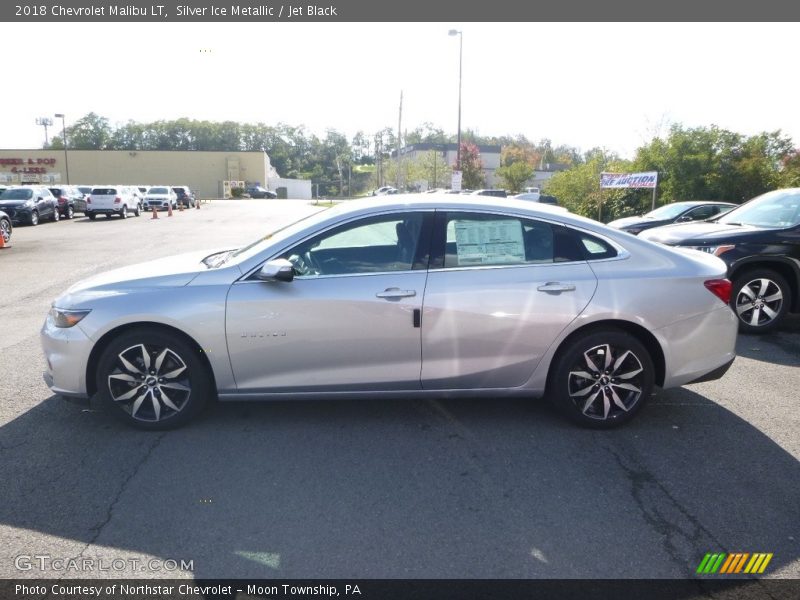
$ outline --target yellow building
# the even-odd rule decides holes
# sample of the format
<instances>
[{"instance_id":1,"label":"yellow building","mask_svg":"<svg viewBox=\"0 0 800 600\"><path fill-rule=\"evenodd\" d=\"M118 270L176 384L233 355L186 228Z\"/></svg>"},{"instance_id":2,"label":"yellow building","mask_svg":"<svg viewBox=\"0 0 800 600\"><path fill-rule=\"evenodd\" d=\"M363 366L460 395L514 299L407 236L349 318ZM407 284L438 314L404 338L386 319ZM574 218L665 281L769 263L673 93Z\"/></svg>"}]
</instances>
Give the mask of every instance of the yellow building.
<instances>
[{"instance_id":1,"label":"yellow building","mask_svg":"<svg viewBox=\"0 0 800 600\"><path fill-rule=\"evenodd\" d=\"M78 185L110 184L131 185L186 185L193 189L199 198L222 198L222 181L240 181L269 188L269 180L279 177L265 152L163 151L35 150L0 150L0 184L39 183L49 185L60 183Z\"/></svg>"}]
</instances>

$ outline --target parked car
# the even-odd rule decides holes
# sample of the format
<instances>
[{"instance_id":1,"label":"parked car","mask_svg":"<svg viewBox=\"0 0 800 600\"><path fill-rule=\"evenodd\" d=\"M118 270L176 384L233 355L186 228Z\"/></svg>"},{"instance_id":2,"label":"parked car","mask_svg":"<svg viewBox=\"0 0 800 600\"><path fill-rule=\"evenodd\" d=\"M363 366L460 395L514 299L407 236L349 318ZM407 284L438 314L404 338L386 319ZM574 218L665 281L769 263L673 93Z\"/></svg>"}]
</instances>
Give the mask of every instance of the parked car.
<instances>
[{"instance_id":1,"label":"parked car","mask_svg":"<svg viewBox=\"0 0 800 600\"><path fill-rule=\"evenodd\" d=\"M590 220L514 200L438 194L372 198L339 204L235 250L197 252L112 271L78 283L56 299L40 335L47 360L46 382L56 394L83 397L94 395L125 422L147 429L164 429L185 423L215 396L222 400L338 398L344 396L376 398L455 396L548 396L574 421L590 427L608 427L626 422L638 412L656 387L668 388L721 377L735 357L736 318L727 304L730 287L722 260L696 252L680 252L636 238Z\"/></svg>"},{"instance_id":2,"label":"parked car","mask_svg":"<svg viewBox=\"0 0 800 600\"><path fill-rule=\"evenodd\" d=\"M176 202L183 205L186 208L194 208L196 204L195 193L187 186L173 186L172 189L176 195Z\"/></svg>"},{"instance_id":3,"label":"parked car","mask_svg":"<svg viewBox=\"0 0 800 600\"><path fill-rule=\"evenodd\" d=\"M11 236L13 229L10 216L1 210L0 212L0 236L2 236L4 243L8 244L10 242Z\"/></svg>"},{"instance_id":4,"label":"parked car","mask_svg":"<svg viewBox=\"0 0 800 600\"><path fill-rule=\"evenodd\" d=\"M608 225L635 235L645 230L673 223L679 223L706 220L722 214L736 207L736 204L722 202L704 201L682 201L667 204L638 217L627 217L611 221Z\"/></svg>"},{"instance_id":5,"label":"parked car","mask_svg":"<svg viewBox=\"0 0 800 600\"><path fill-rule=\"evenodd\" d=\"M507 191L500 189L480 189L471 192L471 194L476 195L487 196L500 197L504 198L508 196Z\"/></svg>"},{"instance_id":6,"label":"parked car","mask_svg":"<svg viewBox=\"0 0 800 600\"><path fill-rule=\"evenodd\" d=\"M695 249L721 258L728 266L728 277L733 283L730 302L739 319L739 329L746 333L764 333L779 327L788 313L800 312L800 188L788 188L765 193L708 222L673 225L652 229L642 233L640 237L672 246Z\"/></svg>"},{"instance_id":7,"label":"parked car","mask_svg":"<svg viewBox=\"0 0 800 600\"><path fill-rule=\"evenodd\" d=\"M67 185L61 185L48 188L51 192L58 202L58 209L61 217L69 219L73 218L75 212L86 213L86 202L84 194L75 186Z\"/></svg>"},{"instance_id":8,"label":"parked car","mask_svg":"<svg viewBox=\"0 0 800 600\"><path fill-rule=\"evenodd\" d=\"M375 190L372 194L374 196L388 195L397 194L398 190L391 186L382 186Z\"/></svg>"},{"instance_id":9,"label":"parked car","mask_svg":"<svg viewBox=\"0 0 800 600\"><path fill-rule=\"evenodd\" d=\"M58 221L60 216L57 201L48 188L40 186L11 186L0 194L0 209L8 215L14 225L22 224L37 225L43 219L49 219L53 221Z\"/></svg>"},{"instance_id":10,"label":"parked car","mask_svg":"<svg viewBox=\"0 0 800 600\"><path fill-rule=\"evenodd\" d=\"M170 186L153 186L149 188L148 192L145 196L143 206L145 210L151 210L155 208L158 210L167 210L171 204L172 208L177 208L177 195Z\"/></svg>"},{"instance_id":11,"label":"parked car","mask_svg":"<svg viewBox=\"0 0 800 600\"><path fill-rule=\"evenodd\" d=\"M247 188L246 187L246 192L251 198L260 199L277 199L277 193L266 189L260 186L252 186Z\"/></svg>"},{"instance_id":12,"label":"parked car","mask_svg":"<svg viewBox=\"0 0 800 600\"><path fill-rule=\"evenodd\" d=\"M76 187L84 194L84 198L85 198L91 195L91 191L93 187L94 186L84 185L77 185Z\"/></svg>"},{"instance_id":13,"label":"parked car","mask_svg":"<svg viewBox=\"0 0 800 600\"><path fill-rule=\"evenodd\" d=\"M113 185L111 186L96 186L92 188L91 194L87 201L86 215L92 220L96 219L98 214L105 214L108 219L114 214L124 219L131 213L138 217L140 213L140 207L138 198L130 186Z\"/></svg>"},{"instance_id":14,"label":"parked car","mask_svg":"<svg viewBox=\"0 0 800 600\"><path fill-rule=\"evenodd\" d=\"M513 196L513 198L533 202L538 202L542 204L548 204L554 206L558 206L558 202L556 197L551 195L544 195L538 192L524 192Z\"/></svg>"}]
</instances>

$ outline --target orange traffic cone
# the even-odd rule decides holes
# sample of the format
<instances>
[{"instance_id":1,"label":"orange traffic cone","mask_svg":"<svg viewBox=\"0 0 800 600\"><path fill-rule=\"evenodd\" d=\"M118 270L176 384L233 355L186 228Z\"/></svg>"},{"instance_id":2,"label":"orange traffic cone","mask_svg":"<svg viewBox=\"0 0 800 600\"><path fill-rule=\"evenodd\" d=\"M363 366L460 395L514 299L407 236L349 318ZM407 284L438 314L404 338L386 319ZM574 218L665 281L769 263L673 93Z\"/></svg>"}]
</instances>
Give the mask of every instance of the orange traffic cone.
<instances>
[{"instance_id":1,"label":"orange traffic cone","mask_svg":"<svg viewBox=\"0 0 800 600\"><path fill-rule=\"evenodd\" d=\"M158 217L157 210L155 206L153 206L153 214L151 219L158 219Z\"/></svg>"},{"instance_id":2,"label":"orange traffic cone","mask_svg":"<svg viewBox=\"0 0 800 600\"><path fill-rule=\"evenodd\" d=\"M4 238L2 234L0 234L0 249L6 249L11 247L11 246L10 242L6 243Z\"/></svg>"},{"instance_id":3,"label":"orange traffic cone","mask_svg":"<svg viewBox=\"0 0 800 600\"><path fill-rule=\"evenodd\" d=\"M168 203L168 217L172 217L173 215L173 211L171 203L172 202Z\"/></svg>"}]
</instances>

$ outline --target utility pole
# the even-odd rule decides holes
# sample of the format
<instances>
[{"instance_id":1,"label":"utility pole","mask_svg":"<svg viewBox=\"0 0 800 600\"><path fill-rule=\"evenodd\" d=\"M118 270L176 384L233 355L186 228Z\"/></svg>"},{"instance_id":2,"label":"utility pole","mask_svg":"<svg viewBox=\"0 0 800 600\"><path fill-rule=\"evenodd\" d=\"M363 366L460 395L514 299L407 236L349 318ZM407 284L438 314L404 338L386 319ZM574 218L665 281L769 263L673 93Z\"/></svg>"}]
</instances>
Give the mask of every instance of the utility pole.
<instances>
[{"instance_id":1,"label":"utility pole","mask_svg":"<svg viewBox=\"0 0 800 600\"><path fill-rule=\"evenodd\" d=\"M400 153L401 147L401 130L402 116L403 94L402 89L400 93L400 98L398 122L398 130L396 147L397 151L397 162L396 187L399 191L401 187L401 157Z\"/></svg>"},{"instance_id":2,"label":"utility pole","mask_svg":"<svg viewBox=\"0 0 800 600\"><path fill-rule=\"evenodd\" d=\"M48 131L48 127L53 125L53 119L46 117L40 117L35 120L37 125L44 127L45 133L45 146L49 146Z\"/></svg>"}]
</instances>

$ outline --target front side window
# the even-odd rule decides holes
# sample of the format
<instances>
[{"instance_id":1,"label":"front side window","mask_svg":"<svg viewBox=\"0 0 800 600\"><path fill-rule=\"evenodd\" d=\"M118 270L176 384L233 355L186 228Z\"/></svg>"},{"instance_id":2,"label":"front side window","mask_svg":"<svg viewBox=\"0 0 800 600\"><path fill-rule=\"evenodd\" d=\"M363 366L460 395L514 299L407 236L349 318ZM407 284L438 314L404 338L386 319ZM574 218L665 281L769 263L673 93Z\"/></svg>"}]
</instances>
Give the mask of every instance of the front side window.
<instances>
[{"instance_id":1,"label":"front side window","mask_svg":"<svg viewBox=\"0 0 800 600\"><path fill-rule=\"evenodd\" d=\"M297 276L315 276L374 273L410 270L414 268L426 213L399 213L363 219L330 230L300 244L283 254L293 265Z\"/></svg>"}]
</instances>

